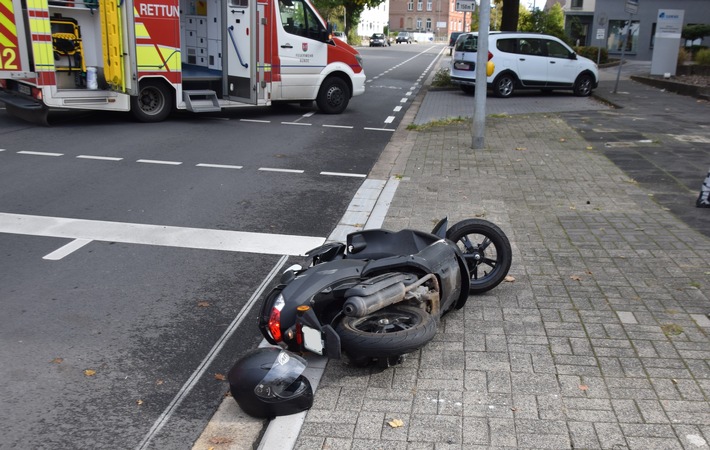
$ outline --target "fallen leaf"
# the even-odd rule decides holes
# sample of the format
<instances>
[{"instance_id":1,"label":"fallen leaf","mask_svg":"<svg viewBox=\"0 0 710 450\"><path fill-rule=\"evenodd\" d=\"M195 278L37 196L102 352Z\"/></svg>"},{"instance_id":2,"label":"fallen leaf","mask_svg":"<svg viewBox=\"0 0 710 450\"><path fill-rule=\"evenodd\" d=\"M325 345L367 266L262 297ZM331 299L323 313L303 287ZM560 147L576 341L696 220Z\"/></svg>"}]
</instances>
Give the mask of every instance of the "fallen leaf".
<instances>
[{"instance_id":1,"label":"fallen leaf","mask_svg":"<svg viewBox=\"0 0 710 450\"><path fill-rule=\"evenodd\" d=\"M566 142L566 139L564 138L560 138L560 140L558 141L562 142Z\"/></svg>"},{"instance_id":2,"label":"fallen leaf","mask_svg":"<svg viewBox=\"0 0 710 450\"><path fill-rule=\"evenodd\" d=\"M143 400L142 399L138 399L136 402L137 406L138 404L139 406L143 404Z\"/></svg>"},{"instance_id":3,"label":"fallen leaf","mask_svg":"<svg viewBox=\"0 0 710 450\"><path fill-rule=\"evenodd\" d=\"M210 305L210 303L206 301L199 301L197 304L198 307L209 307Z\"/></svg>"},{"instance_id":4,"label":"fallen leaf","mask_svg":"<svg viewBox=\"0 0 710 450\"><path fill-rule=\"evenodd\" d=\"M165 382L161 379L157 379L159 380L156 380L156 385L161 385Z\"/></svg>"},{"instance_id":5,"label":"fallen leaf","mask_svg":"<svg viewBox=\"0 0 710 450\"><path fill-rule=\"evenodd\" d=\"M394 419L391 421L387 423L393 428L396 428L404 426L404 422L400 419Z\"/></svg>"},{"instance_id":6,"label":"fallen leaf","mask_svg":"<svg viewBox=\"0 0 710 450\"><path fill-rule=\"evenodd\" d=\"M63 358L57 357L52 360L51 363L57 364L61 364L63 362Z\"/></svg>"},{"instance_id":7,"label":"fallen leaf","mask_svg":"<svg viewBox=\"0 0 710 450\"><path fill-rule=\"evenodd\" d=\"M575 281L580 281L583 279L579 276L577 275L574 275L570 276L571 279Z\"/></svg>"},{"instance_id":8,"label":"fallen leaf","mask_svg":"<svg viewBox=\"0 0 710 450\"><path fill-rule=\"evenodd\" d=\"M515 150L519 151L523 151L527 150L527 147L516 147Z\"/></svg>"},{"instance_id":9,"label":"fallen leaf","mask_svg":"<svg viewBox=\"0 0 710 450\"><path fill-rule=\"evenodd\" d=\"M214 377L217 380L221 381L225 381L226 379L225 375L218 373L216 373Z\"/></svg>"},{"instance_id":10,"label":"fallen leaf","mask_svg":"<svg viewBox=\"0 0 710 450\"><path fill-rule=\"evenodd\" d=\"M229 438L225 437L213 437L208 440L212 444L218 445L225 444L229 444L233 442L233 440Z\"/></svg>"},{"instance_id":11,"label":"fallen leaf","mask_svg":"<svg viewBox=\"0 0 710 450\"><path fill-rule=\"evenodd\" d=\"M514 282L515 280L515 278L513 276L507 275L504 279L505 282Z\"/></svg>"},{"instance_id":12,"label":"fallen leaf","mask_svg":"<svg viewBox=\"0 0 710 450\"><path fill-rule=\"evenodd\" d=\"M586 149L589 150L593 150L593 147L591 146L587 146Z\"/></svg>"},{"instance_id":13,"label":"fallen leaf","mask_svg":"<svg viewBox=\"0 0 710 450\"><path fill-rule=\"evenodd\" d=\"M89 376L87 377L94 376L96 373L96 371L91 369L85 369L84 372L85 376Z\"/></svg>"},{"instance_id":14,"label":"fallen leaf","mask_svg":"<svg viewBox=\"0 0 710 450\"><path fill-rule=\"evenodd\" d=\"M587 385L579 385L579 389L583 391L587 391L589 389Z\"/></svg>"}]
</instances>

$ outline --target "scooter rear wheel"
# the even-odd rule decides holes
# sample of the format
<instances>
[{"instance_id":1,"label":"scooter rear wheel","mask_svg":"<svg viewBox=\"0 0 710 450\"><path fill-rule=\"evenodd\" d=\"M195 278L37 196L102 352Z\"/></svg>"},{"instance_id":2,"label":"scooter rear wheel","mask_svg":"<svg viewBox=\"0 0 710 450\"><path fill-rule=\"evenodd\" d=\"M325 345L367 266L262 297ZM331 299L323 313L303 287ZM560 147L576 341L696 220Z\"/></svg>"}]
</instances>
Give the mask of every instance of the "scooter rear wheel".
<instances>
[{"instance_id":1,"label":"scooter rear wheel","mask_svg":"<svg viewBox=\"0 0 710 450\"><path fill-rule=\"evenodd\" d=\"M415 351L427 344L435 336L437 327L436 320L428 313L420 308L406 305L395 304L363 317L350 317L346 316L336 325L336 330L340 337L343 350L355 360L362 361L366 358L383 358L394 357Z\"/></svg>"}]
</instances>

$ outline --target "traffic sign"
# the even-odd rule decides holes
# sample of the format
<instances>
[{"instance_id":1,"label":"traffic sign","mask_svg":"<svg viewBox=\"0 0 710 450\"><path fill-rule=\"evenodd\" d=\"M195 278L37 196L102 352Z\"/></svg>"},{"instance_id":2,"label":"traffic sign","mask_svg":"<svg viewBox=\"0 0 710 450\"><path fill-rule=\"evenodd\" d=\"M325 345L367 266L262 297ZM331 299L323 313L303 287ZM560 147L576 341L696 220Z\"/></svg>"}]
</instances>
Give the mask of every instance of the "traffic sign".
<instances>
[{"instance_id":1,"label":"traffic sign","mask_svg":"<svg viewBox=\"0 0 710 450\"><path fill-rule=\"evenodd\" d=\"M474 12L476 7L476 1L474 0L456 0L455 7L455 11L470 12Z\"/></svg>"},{"instance_id":2,"label":"traffic sign","mask_svg":"<svg viewBox=\"0 0 710 450\"><path fill-rule=\"evenodd\" d=\"M638 10L639 3L638 0L626 0L625 9L626 12L630 14L637 14Z\"/></svg>"}]
</instances>

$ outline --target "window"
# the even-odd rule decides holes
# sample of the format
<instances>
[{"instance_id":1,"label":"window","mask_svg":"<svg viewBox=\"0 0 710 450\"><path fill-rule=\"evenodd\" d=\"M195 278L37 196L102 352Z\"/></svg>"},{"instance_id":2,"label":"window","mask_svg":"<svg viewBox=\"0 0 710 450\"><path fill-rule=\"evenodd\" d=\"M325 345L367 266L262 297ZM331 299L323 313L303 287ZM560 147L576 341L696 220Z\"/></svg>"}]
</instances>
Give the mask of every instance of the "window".
<instances>
[{"instance_id":1,"label":"window","mask_svg":"<svg viewBox=\"0 0 710 450\"><path fill-rule=\"evenodd\" d=\"M417 9L418 11L422 11L423 9L423 0L418 0L417 5Z\"/></svg>"},{"instance_id":2,"label":"window","mask_svg":"<svg viewBox=\"0 0 710 450\"><path fill-rule=\"evenodd\" d=\"M313 39L319 39L326 35L325 29L320 21L318 20L316 15L303 0L279 0L279 7L281 22L284 29L288 33L297 35Z\"/></svg>"},{"instance_id":3,"label":"window","mask_svg":"<svg viewBox=\"0 0 710 450\"><path fill-rule=\"evenodd\" d=\"M496 46L498 50L507 53L516 53L516 45L517 39L498 39L496 42Z\"/></svg>"},{"instance_id":4,"label":"window","mask_svg":"<svg viewBox=\"0 0 710 450\"><path fill-rule=\"evenodd\" d=\"M582 0L572 0L571 3L571 9L583 9L583 5L584 1Z\"/></svg>"},{"instance_id":5,"label":"window","mask_svg":"<svg viewBox=\"0 0 710 450\"><path fill-rule=\"evenodd\" d=\"M426 21L426 28L429 32L431 30L432 22L430 18L427 18Z\"/></svg>"},{"instance_id":6,"label":"window","mask_svg":"<svg viewBox=\"0 0 710 450\"><path fill-rule=\"evenodd\" d=\"M246 8L249 6L249 0L230 0L229 4L231 7Z\"/></svg>"},{"instance_id":7,"label":"window","mask_svg":"<svg viewBox=\"0 0 710 450\"><path fill-rule=\"evenodd\" d=\"M432 11L432 0L427 0L427 11Z\"/></svg>"},{"instance_id":8,"label":"window","mask_svg":"<svg viewBox=\"0 0 710 450\"><path fill-rule=\"evenodd\" d=\"M421 30L422 26L422 20L421 18L417 18L416 22L416 26L417 30Z\"/></svg>"},{"instance_id":9,"label":"window","mask_svg":"<svg viewBox=\"0 0 710 450\"><path fill-rule=\"evenodd\" d=\"M626 44L625 51L635 53L638 48L638 42L640 22L636 20L630 22L627 20L610 20L608 24L608 33L607 48L610 53L621 53L624 40L626 39Z\"/></svg>"},{"instance_id":10,"label":"window","mask_svg":"<svg viewBox=\"0 0 710 450\"><path fill-rule=\"evenodd\" d=\"M407 4L407 10L409 11L413 11L414 7L413 0L409 0Z\"/></svg>"},{"instance_id":11,"label":"window","mask_svg":"<svg viewBox=\"0 0 710 450\"><path fill-rule=\"evenodd\" d=\"M547 50L547 55L551 57L562 58L569 58L570 50L561 44L555 41L547 40L542 41L546 44Z\"/></svg>"}]
</instances>

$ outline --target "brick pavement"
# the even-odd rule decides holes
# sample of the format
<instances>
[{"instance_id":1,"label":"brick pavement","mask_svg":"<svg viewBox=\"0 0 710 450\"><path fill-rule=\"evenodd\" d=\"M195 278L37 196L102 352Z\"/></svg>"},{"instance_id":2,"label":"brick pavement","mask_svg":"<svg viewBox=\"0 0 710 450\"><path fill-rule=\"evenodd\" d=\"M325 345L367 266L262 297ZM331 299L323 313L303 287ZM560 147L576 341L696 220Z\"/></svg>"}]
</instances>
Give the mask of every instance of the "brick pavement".
<instances>
[{"instance_id":1,"label":"brick pavement","mask_svg":"<svg viewBox=\"0 0 710 450\"><path fill-rule=\"evenodd\" d=\"M350 367L335 359L328 362L312 408L307 414L296 445L298 449L341 449L581 448L638 449L661 448L710 449L710 300L710 240L661 207L645 189L604 155L603 143L590 143L553 112L487 118L486 150L470 150L471 134L468 124L429 128L423 131L398 131L409 145L398 144L397 151L405 155L390 166L389 175L402 177L383 226L428 229L445 214L453 221L469 217L483 217L500 225L510 237L513 248L512 282L504 283L489 293L470 298L466 307L443 318L434 341L407 358L404 364L382 371ZM392 419L403 420L403 427L390 427ZM387 168L375 167L374 174L388 174Z\"/></svg>"}]
</instances>

